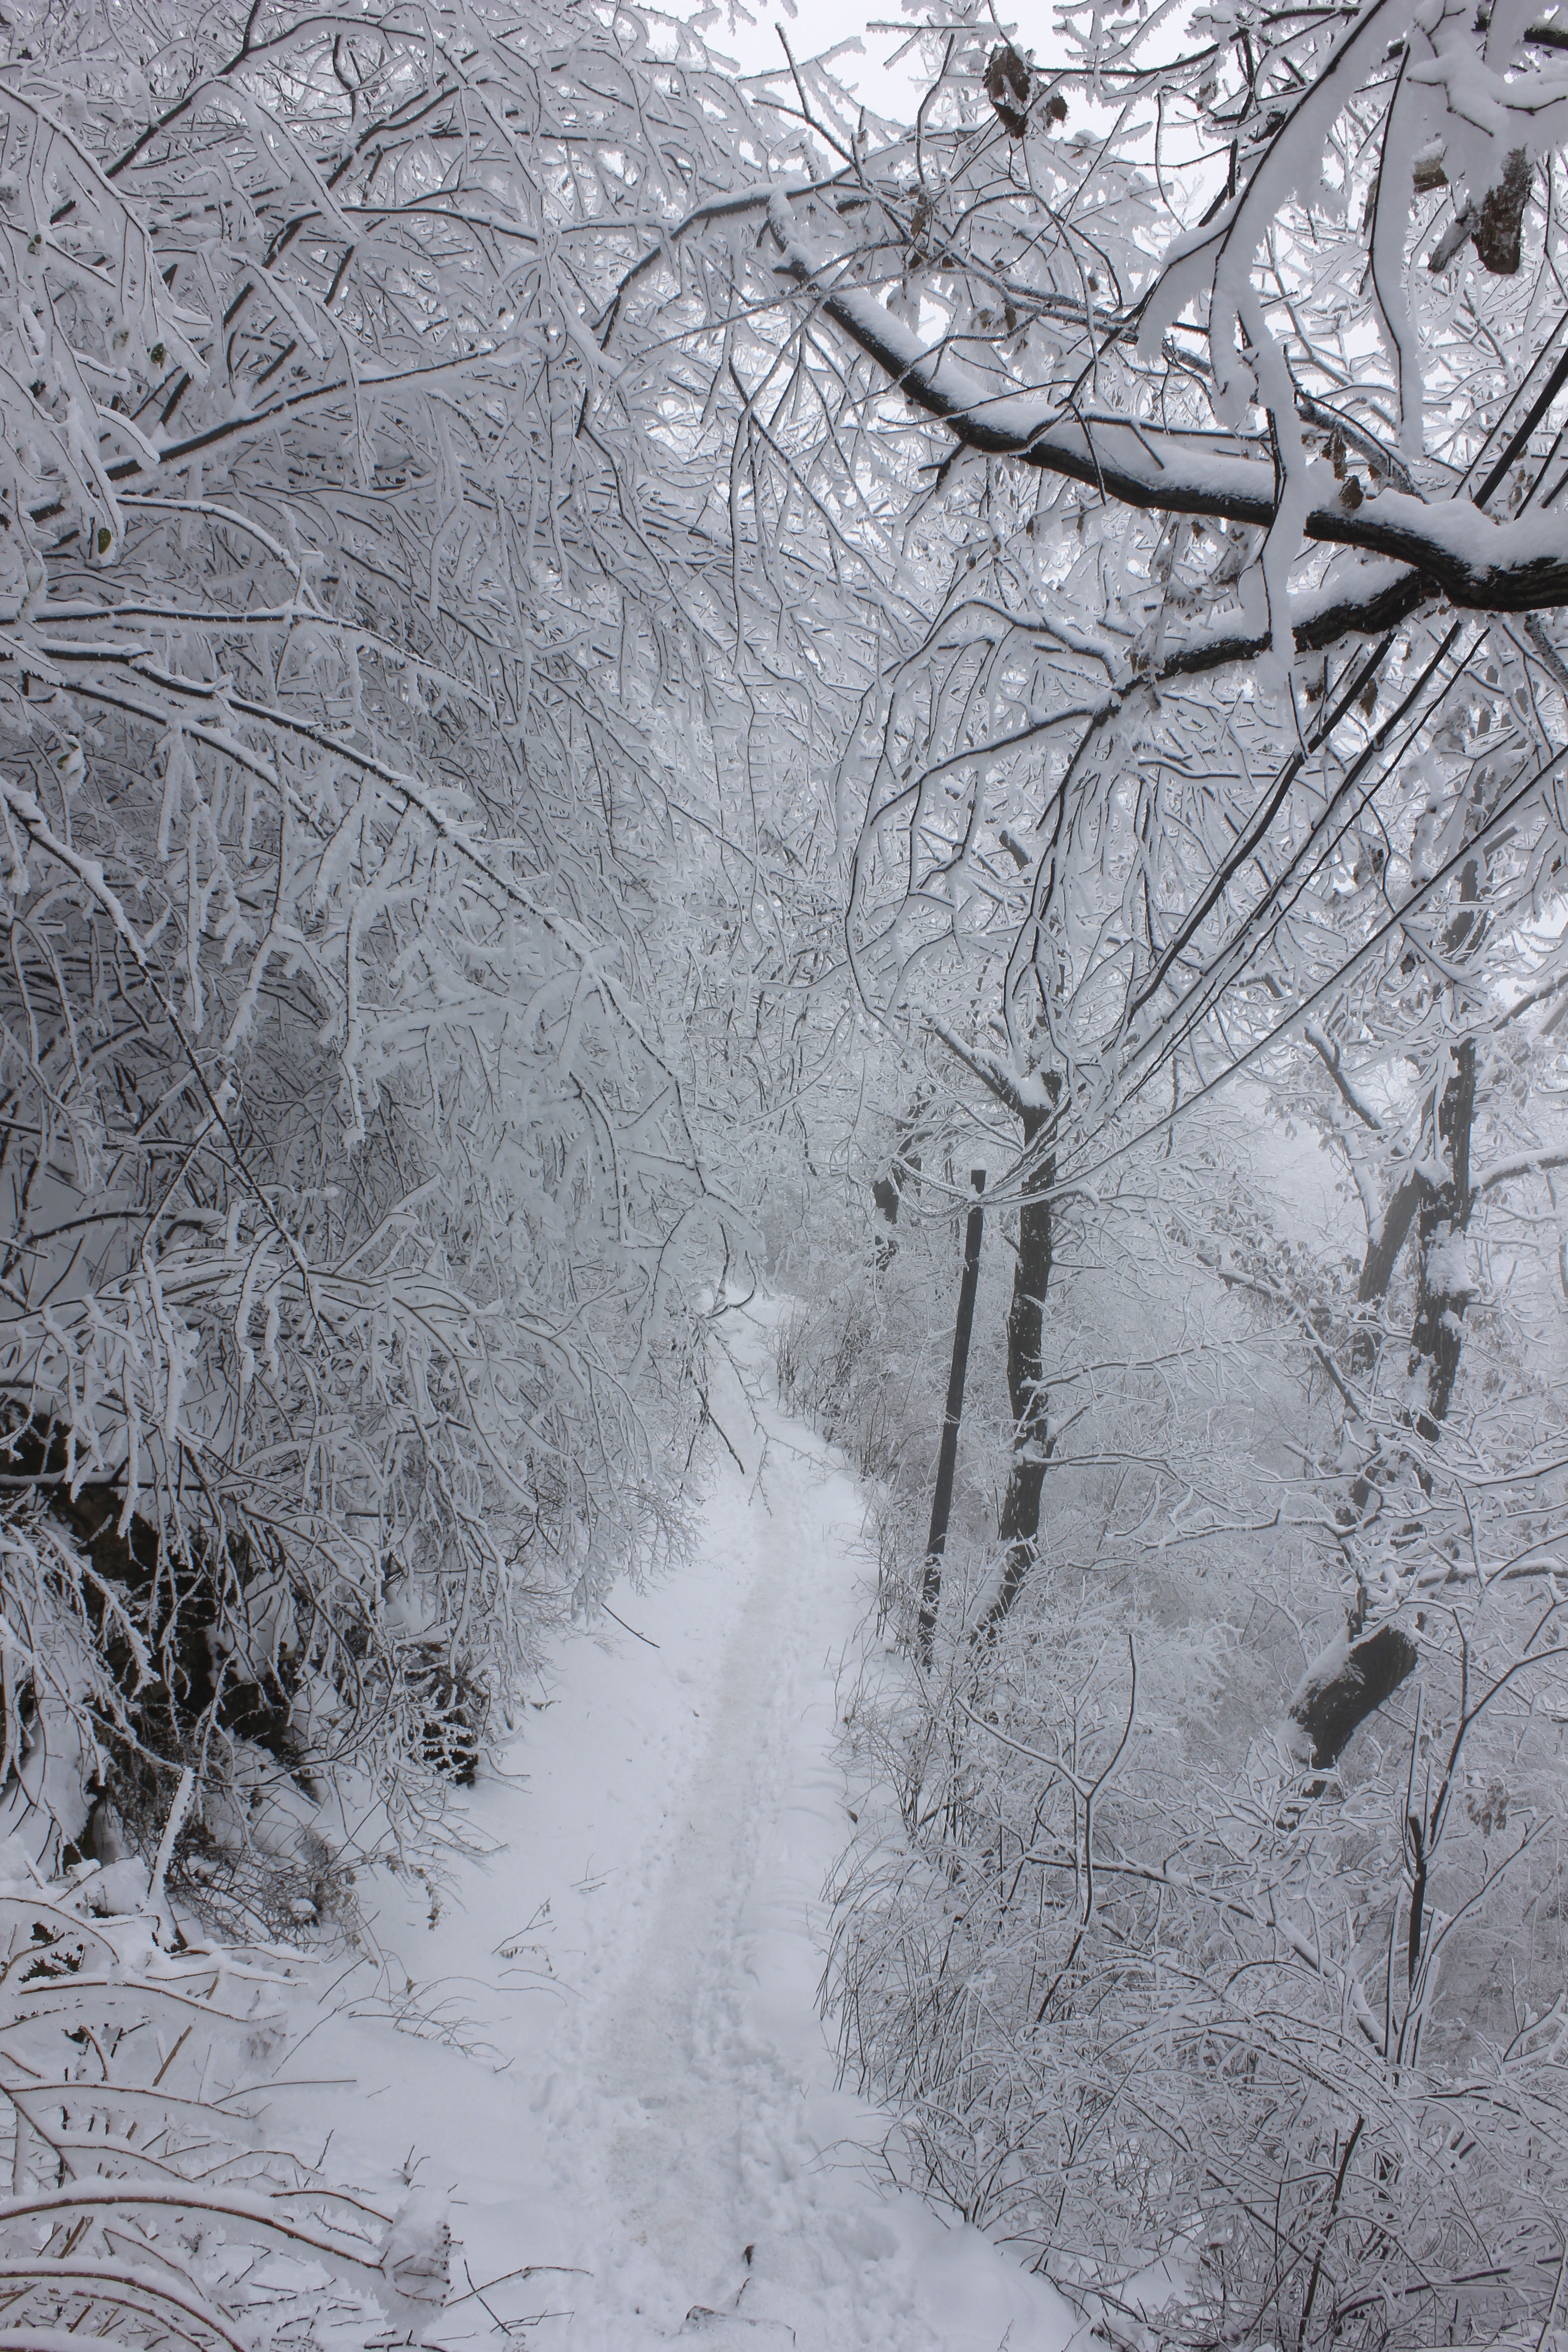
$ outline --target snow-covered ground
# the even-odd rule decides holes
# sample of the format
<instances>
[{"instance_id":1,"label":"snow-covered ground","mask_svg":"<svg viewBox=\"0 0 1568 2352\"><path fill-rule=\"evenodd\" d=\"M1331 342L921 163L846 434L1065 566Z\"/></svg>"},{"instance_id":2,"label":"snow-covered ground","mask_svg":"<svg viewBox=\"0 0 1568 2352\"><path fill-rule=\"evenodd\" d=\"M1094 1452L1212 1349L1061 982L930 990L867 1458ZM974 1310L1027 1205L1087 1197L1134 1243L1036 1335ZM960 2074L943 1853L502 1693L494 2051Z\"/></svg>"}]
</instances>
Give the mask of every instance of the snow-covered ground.
<instances>
[{"instance_id":1,"label":"snow-covered ground","mask_svg":"<svg viewBox=\"0 0 1568 2352\"><path fill-rule=\"evenodd\" d=\"M835 2079L818 2013L824 1881L847 1832L837 1750L837 1675L867 1603L861 1498L833 1452L764 1402L761 1371L712 1402L741 1465L721 1450L689 1564L624 1607L628 1625L568 1645L506 1764L462 1801L461 1827L489 1855L462 1864L432 1924L421 1885L404 1911L396 1885L376 1895L375 1932L413 1988L403 2031L380 2001L361 2000L321 2029L314 2065L359 2087L290 2092L287 2103L339 2121L328 2177L385 2182L402 2174L452 2200L454 2298L426 2340L448 2347L519 2344L626 2352L674 2340L835 2352L1060 2352L1076 2324L1067 2305L981 2237L876 2184L872 2165L886 2123ZM434 2014L446 2021L446 2042L410 2029ZM759 1368L765 1351L754 1325L742 1351ZM316 2070L299 2052L285 2071L296 2082Z\"/></svg>"}]
</instances>

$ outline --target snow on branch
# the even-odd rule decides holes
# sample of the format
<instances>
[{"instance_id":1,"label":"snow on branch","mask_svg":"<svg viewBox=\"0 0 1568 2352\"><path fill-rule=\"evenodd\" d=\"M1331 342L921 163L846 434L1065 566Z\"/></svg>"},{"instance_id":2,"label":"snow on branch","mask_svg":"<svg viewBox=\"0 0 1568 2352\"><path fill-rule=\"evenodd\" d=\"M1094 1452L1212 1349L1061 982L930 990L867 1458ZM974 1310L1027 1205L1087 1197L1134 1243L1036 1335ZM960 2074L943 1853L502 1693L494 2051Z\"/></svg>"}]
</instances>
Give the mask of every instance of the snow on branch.
<instances>
[{"instance_id":1,"label":"snow on branch","mask_svg":"<svg viewBox=\"0 0 1568 2352\"><path fill-rule=\"evenodd\" d=\"M838 258L806 240L783 194L775 196L768 215L785 276L815 294L824 311L915 405L942 422L963 446L988 456L1005 456L1081 483L1107 499L1160 512L1216 518L1272 531L1283 495L1272 458L1232 454L1215 443L1229 439L1095 409L1073 391L1068 397L997 389L951 353L945 338L931 347L872 294L849 281ZM1381 560L1375 579L1317 592L1299 614L1292 598L1290 627L1303 650L1389 625L1436 592L1464 609L1520 612L1568 604L1568 515L1541 511L1507 523L1492 520L1462 497L1432 502L1388 486L1375 498L1347 501L1329 466L1306 466L1296 528L1305 539ZM1193 669L1242 657L1270 642L1267 634L1191 655Z\"/></svg>"},{"instance_id":2,"label":"snow on branch","mask_svg":"<svg viewBox=\"0 0 1568 2352\"><path fill-rule=\"evenodd\" d=\"M1478 1194L1482 1194L1530 1174L1543 1173L1568 1164L1568 1150L1525 1152L1499 1162L1472 1178L1472 1191Z\"/></svg>"}]
</instances>

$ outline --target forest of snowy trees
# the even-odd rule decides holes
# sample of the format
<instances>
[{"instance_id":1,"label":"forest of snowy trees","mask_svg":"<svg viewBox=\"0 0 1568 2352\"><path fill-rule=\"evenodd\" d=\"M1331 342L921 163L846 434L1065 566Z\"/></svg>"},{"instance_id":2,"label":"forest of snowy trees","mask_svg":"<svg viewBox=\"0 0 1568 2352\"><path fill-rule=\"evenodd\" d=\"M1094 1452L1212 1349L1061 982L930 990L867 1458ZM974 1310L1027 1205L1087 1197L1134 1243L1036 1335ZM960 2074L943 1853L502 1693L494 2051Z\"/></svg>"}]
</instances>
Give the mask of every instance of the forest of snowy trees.
<instances>
[{"instance_id":1,"label":"forest of snowy trees","mask_svg":"<svg viewBox=\"0 0 1568 2352\"><path fill-rule=\"evenodd\" d=\"M749 77L707 49L724 29L605 1L26 1L0 22L0 1200L1 1854L42 1891L135 1864L156 1930L169 1900L235 1950L341 1934L366 1862L420 1867L563 1629L679 1556L725 1429L711 1399L735 1298L776 1289L780 1395L844 1448L866 1484L880 1560L874 1640L846 1735L868 1796L838 1871L823 2000L847 2073L894 2115L893 2170L1110 2316L1132 2277L1171 2262L1170 2342L1238 2347L1547 2346L1568 2317L1568 23L1549 0L1067 1L1011 30L976 0L909 0L910 121L880 121L790 40ZM35 2331L91 2254L100 2310L138 2344L237 2342L217 2285L114 2286L114 2226L69 2202L39 2094L3 2086ZM975 1169L984 1227L951 1527L928 1557L931 1485ZM19 1934L111 1980L125 1944L57 1897L11 1893ZM295 2227L323 2259L391 2276L416 2258L337 2213Z\"/></svg>"}]
</instances>

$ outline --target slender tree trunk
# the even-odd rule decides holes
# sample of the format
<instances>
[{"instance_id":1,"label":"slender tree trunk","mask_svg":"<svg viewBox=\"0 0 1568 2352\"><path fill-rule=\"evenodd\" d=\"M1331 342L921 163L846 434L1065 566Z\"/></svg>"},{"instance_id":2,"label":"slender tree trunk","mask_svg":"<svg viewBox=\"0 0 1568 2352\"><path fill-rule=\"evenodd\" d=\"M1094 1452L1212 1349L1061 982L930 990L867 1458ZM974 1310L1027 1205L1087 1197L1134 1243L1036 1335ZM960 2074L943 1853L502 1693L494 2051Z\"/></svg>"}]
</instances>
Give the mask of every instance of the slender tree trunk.
<instances>
[{"instance_id":1,"label":"slender tree trunk","mask_svg":"<svg viewBox=\"0 0 1568 2352\"><path fill-rule=\"evenodd\" d=\"M1448 1174L1423 1202L1419 1223L1419 1281L1417 1312L1412 1332L1409 1370L1414 1380L1426 1372L1426 1397L1414 1414L1415 1428L1426 1443L1435 1442L1447 1412L1458 1371L1465 1311L1470 1293L1465 1241L1473 1202L1469 1179L1469 1155L1476 1092L1476 1058L1474 1040L1468 1038L1458 1046L1437 1114L1440 1139L1447 1145Z\"/></svg>"},{"instance_id":2,"label":"slender tree trunk","mask_svg":"<svg viewBox=\"0 0 1568 2352\"><path fill-rule=\"evenodd\" d=\"M1470 1150L1476 1098L1476 1051L1473 1037L1459 1043L1435 1112L1436 1145L1446 1156L1447 1172L1439 1184L1414 1171L1397 1188L1370 1244L1357 1291L1362 1306L1381 1305L1412 1223L1416 1223L1419 1256L1417 1307L1412 1328L1407 1370L1420 1398L1409 1419L1425 1444L1435 1444L1450 1404L1458 1371L1469 1286L1465 1242L1474 1200L1470 1181ZM1405 1630L1389 1622L1364 1633L1364 1593L1347 1630L1308 1669L1287 1711L1291 1739L1302 1760L1323 1769L1331 1768L1363 1720L1385 1704L1418 1663L1417 1644ZM1461 877L1461 906L1446 933L1445 946L1450 956L1473 944L1478 929L1479 866L1472 859ZM1348 1524L1360 1523L1378 1487L1375 1457L1359 1471L1351 1490ZM1363 1323L1352 1341L1352 1368L1364 1372L1375 1362L1376 1346L1371 1329Z\"/></svg>"},{"instance_id":3,"label":"slender tree trunk","mask_svg":"<svg viewBox=\"0 0 1568 2352\"><path fill-rule=\"evenodd\" d=\"M998 1527L999 1538L1007 1547L1002 1585L983 1622L992 1629L1010 1610L1036 1559L1042 1491L1050 1452L1043 1349L1046 1300L1052 1265L1053 1235L1050 1193L1055 1182L1055 1153L1044 1153L1026 1175L1019 1217L1019 1246L1007 1327L1007 1379L1014 1429L1010 1475ZM1019 1108L1027 1152L1053 1117L1060 1081L1053 1073L1045 1079L1049 1103Z\"/></svg>"},{"instance_id":4,"label":"slender tree trunk","mask_svg":"<svg viewBox=\"0 0 1568 2352\"><path fill-rule=\"evenodd\" d=\"M918 1629L918 1653L921 1664L930 1666L941 1592L942 1566L948 1528L978 1276L984 1214L982 1200L987 1171L977 1167L970 1176L976 1198L966 1223L963 1265L950 1371L950 1378L935 1483Z\"/></svg>"},{"instance_id":5,"label":"slender tree trunk","mask_svg":"<svg viewBox=\"0 0 1568 2352\"><path fill-rule=\"evenodd\" d=\"M1415 1172L1405 1177L1389 1200L1376 1233L1371 1237L1358 1286L1358 1306L1364 1309L1382 1308L1400 1252L1425 1199L1432 1189L1426 1176ZM1351 1362L1352 1373L1364 1376L1374 1368L1378 1345L1371 1314L1359 1321L1352 1340Z\"/></svg>"}]
</instances>

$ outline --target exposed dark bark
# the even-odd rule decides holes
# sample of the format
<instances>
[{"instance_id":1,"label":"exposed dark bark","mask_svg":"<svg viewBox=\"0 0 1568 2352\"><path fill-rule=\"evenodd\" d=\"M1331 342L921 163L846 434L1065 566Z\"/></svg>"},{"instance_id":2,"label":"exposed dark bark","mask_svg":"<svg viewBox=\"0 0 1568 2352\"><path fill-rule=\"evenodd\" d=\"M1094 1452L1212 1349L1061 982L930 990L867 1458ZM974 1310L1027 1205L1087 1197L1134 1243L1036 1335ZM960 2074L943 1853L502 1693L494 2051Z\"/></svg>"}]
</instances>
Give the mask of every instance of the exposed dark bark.
<instances>
[{"instance_id":1,"label":"exposed dark bark","mask_svg":"<svg viewBox=\"0 0 1568 2352\"><path fill-rule=\"evenodd\" d=\"M997 1531L1006 1549L1002 1585L984 1621L989 1629L1010 1611L1036 1558L1042 1491L1050 1452L1043 1351L1045 1306L1052 1264L1053 1236L1050 1195L1056 1174L1055 1152L1046 1151L1026 1175L1019 1220L1019 1245L1007 1326L1007 1381L1014 1426L1011 1470ZM1030 1151L1054 1116L1060 1080L1054 1073L1047 1080L1048 1105L1018 1104L1026 1151Z\"/></svg>"},{"instance_id":2,"label":"exposed dark bark","mask_svg":"<svg viewBox=\"0 0 1568 2352\"><path fill-rule=\"evenodd\" d=\"M1501 181L1485 195L1471 234L1476 252L1489 272L1499 275L1515 275L1521 266L1522 215L1531 184L1532 172L1528 152L1521 148L1509 155Z\"/></svg>"},{"instance_id":3,"label":"exposed dark bark","mask_svg":"<svg viewBox=\"0 0 1568 2352\"><path fill-rule=\"evenodd\" d=\"M942 1563L948 1528L977 1284L984 1217L983 1202L977 1198L966 1222L963 1265L927 1550L917 1645L921 1664L930 1664L941 1591ZM971 1181L977 1195L983 1194L987 1174L983 1168L973 1170Z\"/></svg>"},{"instance_id":4,"label":"exposed dark bark","mask_svg":"<svg viewBox=\"0 0 1568 2352\"><path fill-rule=\"evenodd\" d=\"M1423 1202L1432 1189L1426 1177L1414 1172L1402 1181L1387 1204L1376 1234L1371 1238L1358 1285L1358 1305L1364 1309L1380 1308L1386 1297L1397 1258ZM1352 1373L1364 1374L1373 1369L1378 1347L1371 1316L1359 1322L1352 1339L1351 1358Z\"/></svg>"},{"instance_id":5,"label":"exposed dark bark","mask_svg":"<svg viewBox=\"0 0 1568 2352\"><path fill-rule=\"evenodd\" d=\"M1412 1423L1426 1443L1435 1442L1451 1400L1460 1360L1465 1307L1469 1295L1463 1252L1449 1245L1467 1232L1476 1195L1471 1184L1470 1153L1476 1096L1476 1056L1473 1038L1459 1044L1436 1112L1436 1145L1446 1155L1447 1172L1440 1185L1418 1171L1406 1175L1394 1194L1369 1247L1358 1287L1358 1303L1364 1310L1380 1305L1387 1293L1394 1265L1413 1222L1417 1223L1419 1262L1417 1307L1411 1335L1408 1371L1426 1375L1426 1400ZM1453 959L1476 947L1486 918L1479 905L1480 865L1472 857L1462 869L1459 905L1445 933L1445 951ZM1361 1323L1352 1340L1352 1369L1365 1374L1375 1361L1376 1343L1370 1315ZM1375 1487L1375 1464L1367 1464L1352 1486L1351 1502L1355 1518L1361 1518Z\"/></svg>"},{"instance_id":6,"label":"exposed dark bark","mask_svg":"<svg viewBox=\"0 0 1568 2352\"><path fill-rule=\"evenodd\" d=\"M890 1171L888 1175L874 1180L872 1186L873 1203L889 1228L896 1227L900 1199L900 1187Z\"/></svg>"},{"instance_id":7,"label":"exposed dark bark","mask_svg":"<svg viewBox=\"0 0 1568 2352\"><path fill-rule=\"evenodd\" d=\"M1336 1643L1308 1668L1289 1703L1288 1719L1300 1762L1322 1772L1334 1767L1360 1724L1386 1703L1415 1666L1419 1655L1415 1642L1398 1625L1387 1622L1357 1639Z\"/></svg>"}]
</instances>

